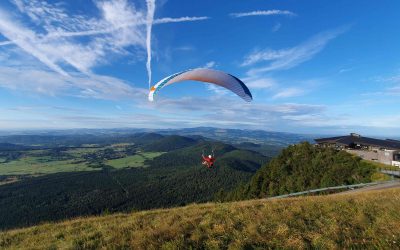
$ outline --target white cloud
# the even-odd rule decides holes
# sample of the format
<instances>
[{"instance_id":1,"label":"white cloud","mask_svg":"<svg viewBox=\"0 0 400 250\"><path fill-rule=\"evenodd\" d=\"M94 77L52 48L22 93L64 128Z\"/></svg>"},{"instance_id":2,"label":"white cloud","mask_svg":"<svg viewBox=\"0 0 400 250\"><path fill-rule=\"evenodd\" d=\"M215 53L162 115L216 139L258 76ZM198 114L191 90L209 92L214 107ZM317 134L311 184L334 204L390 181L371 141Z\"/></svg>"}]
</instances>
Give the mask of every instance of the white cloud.
<instances>
[{"instance_id":1,"label":"white cloud","mask_svg":"<svg viewBox=\"0 0 400 250\"><path fill-rule=\"evenodd\" d=\"M277 32L282 26L282 24L278 22L279 23L277 23L273 26L271 30L273 31L271 32Z\"/></svg>"},{"instance_id":2,"label":"white cloud","mask_svg":"<svg viewBox=\"0 0 400 250\"><path fill-rule=\"evenodd\" d=\"M0 46L4 46L14 44L12 41L2 41L4 42L0 42Z\"/></svg>"},{"instance_id":3,"label":"white cloud","mask_svg":"<svg viewBox=\"0 0 400 250\"><path fill-rule=\"evenodd\" d=\"M297 46L291 48L276 50L268 49L261 50L257 50L253 52L246 56L241 66L247 66L263 62L271 62L266 66L262 66L251 69L248 72L249 75L257 74L262 72L266 72L278 70L283 70L292 68L313 58L317 54L324 49L328 42L345 32L349 28L341 28L329 31L320 33L314 36L313 37Z\"/></svg>"},{"instance_id":4,"label":"white cloud","mask_svg":"<svg viewBox=\"0 0 400 250\"><path fill-rule=\"evenodd\" d=\"M0 46L14 44L35 57L51 69L63 75L68 75L67 70L63 69L66 63L82 73L90 74L92 68L100 64L107 63L111 54L115 54L137 56L125 48L132 46L141 49L146 48L146 26L145 11L139 10L131 3L126 0L112 0L95 2L100 14L99 18L90 18L86 16L68 14L61 4L53 4L37 0L13 0L21 14L28 16L32 25L26 26L14 18L18 16L10 16L0 9L0 31L9 41L0 42ZM208 17L183 17L179 18L162 18L154 21L159 24L171 22L180 22L204 20ZM73 38L87 35L88 39L78 41Z\"/></svg>"},{"instance_id":5,"label":"white cloud","mask_svg":"<svg viewBox=\"0 0 400 250\"><path fill-rule=\"evenodd\" d=\"M216 66L216 62L214 61L209 61L211 62L207 62L204 66L201 67L204 68L214 68Z\"/></svg>"},{"instance_id":6,"label":"white cloud","mask_svg":"<svg viewBox=\"0 0 400 250\"><path fill-rule=\"evenodd\" d=\"M32 93L37 93L43 95L48 95L52 96L59 95L73 96L78 97L87 98L106 99L133 98L133 100L146 100L147 90L130 86L129 84L116 78L98 75L87 75L75 73L68 76L64 77L52 71L47 71L42 69L15 67L0 67L0 74L3 78L0 82L0 87L6 88L18 91L26 91Z\"/></svg>"},{"instance_id":7,"label":"white cloud","mask_svg":"<svg viewBox=\"0 0 400 250\"><path fill-rule=\"evenodd\" d=\"M103 35L108 34L124 29L134 26L142 26L147 24L144 20L138 20L134 23L122 23L118 25L114 25L113 27L99 27L96 29L86 29L78 31L73 31L57 30L53 32L46 35L45 37L49 39L53 38L72 37L90 36L99 35ZM184 22L189 22L200 21L210 19L209 17L187 17L173 18L167 17L165 18L153 19L153 25ZM0 43L0 46L5 45L12 44L11 40L6 42Z\"/></svg>"},{"instance_id":8,"label":"white cloud","mask_svg":"<svg viewBox=\"0 0 400 250\"><path fill-rule=\"evenodd\" d=\"M1 10L0 11L0 33L8 39L12 41L16 44L22 49L30 54L46 65L51 69L65 76L69 75L54 62L44 51L37 47L33 44L38 40L36 34L32 31L22 26L15 21L11 21L7 13Z\"/></svg>"},{"instance_id":9,"label":"white cloud","mask_svg":"<svg viewBox=\"0 0 400 250\"><path fill-rule=\"evenodd\" d=\"M366 92L361 94L361 96L387 96L385 97L393 96L395 97L400 96L400 74L393 74L395 75L387 76L380 76L372 78L371 80L379 83L379 90L372 92Z\"/></svg>"},{"instance_id":10,"label":"white cloud","mask_svg":"<svg viewBox=\"0 0 400 250\"><path fill-rule=\"evenodd\" d=\"M388 93L390 93L394 95L400 95L400 85L393 87L388 89Z\"/></svg>"},{"instance_id":11,"label":"white cloud","mask_svg":"<svg viewBox=\"0 0 400 250\"><path fill-rule=\"evenodd\" d=\"M0 19L0 32L10 40L26 52L34 56L51 69L65 76L68 73L61 67L66 63L83 73L90 74L92 68L98 64L106 61L106 57L110 52L115 53L125 53L124 47L131 46L135 46L144 47L144 29L137 26L129 26L107 34L101 37L94 37L85 42L79 42L67 36L63 37L59 35L64 33L68 34L90 28L116 30L116 26L124 26L125 23L133 24L143 18L143 14L135 9L133 5L129 5L125 0L119 0L98 2L97 6L102 14L101 18L96 20L77 15L69 15L60 7L41 1L26 1L18 0L16 3L21 12L29 16L34 24L40 26L40 28L26 26L2 12ZM48 33L40 33L43 28Z\"/></svg>"},{"instance_id":12,"label":"white cloud","mask_svg":"<svg viewBox=\"0 0 400 250\"><path fill-rule=\"evenodd\" d=\"M230 16L237 18L243 17L254 16L264 16L279 15L292 16L296 16L296 14L290 11L286 10L277 10L273 9L275 10L258 10L249 12L235 13L231 13Z\"/></svg>"},{"instance_id":13,"label":"white cloud","mask_svg":"<svg viewBox=\"0 0 400 250\"><path fill-rule=\"evenodd\" d=\"M276 86L277 84L275 80L273 78L260 76L252 76L250 77L246 77L242 78L243 82L251 89L270 89Z\"/></svg>"},{"instance_id":14,"label":"white cloud","mask_svg":"<svg viewBox=\"0 0 400 250\"><path fill-rule=\"evenodd\" d=\"M220 96L229 95L230 93L227 89L223 88L218 86L219 87L209 84L206 85L207 90L211 91L212 92L217 96Z\"/></svg>"},{"instance_id":15,"label":"white cloud","mask_svg":"<svg viewBox=\"0 0 400 250\"><path fill-rule=\"evenodd\" d=\"M339 70L338 73L340 74L348 72L353 70L353 68L343 68Z\"/></svg>"},{"instance_id":16,"label":"white cloud","mask_svg":"<svg viewBox=\"0 0 400 250\"><path fill-rule=\"evenodd\" d=\"M283 89L281 90L272 97L274 99L287 98L292 97L299 96L303 94L304 94L304 90L297 88L291 87L293 88L289 88Z\"/></svg>"},{"instance_id":17,"label":"white cloud","mask_svg":"<svg viewBox=\"0 0 400 250\"><path fill-rule=\"evenodd\" d=\"M181 51L192 51L196 50L196 48L190 45L183 45L185 46L181 46L174 48L174 50Z\"/></svg>"},{"instance_id":18,"label":"white cloud","mask_svg":"<svg viewBox=\"0 0 400 250\"><path fill-rule=\"evenodd\" d=\"M81 15L72 14L64 9L62 4L54 4L38 0L13 0L18 9L12 16L0 8L0 33L9 40L0 42L0 47L12 44L17 45L3 51L0 56L8 60L1 65L2 79L0 86L11 89L51 95L68 95L107 99L112 99L120 97L143 95L143 100L146 100L144 90L131 87L128 83L112 77L100 76L92 73L93 68L102 64L106 64L117 55L142 58L142 53L146 48L146 15L145 10L139 10L131 3L126 0L108 0L95 2L98 12L95 18ZM158 24L204 20L208 17L183 17L179 18L164 18L153 20ZM80 36L88 36L84 39L75 39ZM151 45L147 47L151 52ZM50 69L60 75L54 74ZM34 58L39 61L32 60Z\"/></svg>"}]
</instances>

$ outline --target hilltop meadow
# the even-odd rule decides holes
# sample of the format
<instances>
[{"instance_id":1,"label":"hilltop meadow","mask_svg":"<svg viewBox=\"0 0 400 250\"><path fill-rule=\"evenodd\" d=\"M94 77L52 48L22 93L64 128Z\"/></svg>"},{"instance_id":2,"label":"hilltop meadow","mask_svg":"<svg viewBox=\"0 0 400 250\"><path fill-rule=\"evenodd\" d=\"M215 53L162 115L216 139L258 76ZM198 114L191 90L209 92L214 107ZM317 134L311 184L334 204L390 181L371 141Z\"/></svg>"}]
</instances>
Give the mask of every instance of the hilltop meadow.
<instances>
[{"instance_id":1,"label":"hilltop meadow","mask_svg":"<svg viewBox=\"0 0 400 250\"><path fill-rule=\"evenodd\" d=\"M286 248L357 249L398 249L400 245L400 215L398 211L400 204L400 188L381 191L371 191L363 193L294 198L278 200L255 200L227 203L219 203L195 204L184 207L90 217L85 217L58 223L47 223L37 226L0 232L0 248L5 249L110 249L246 249Z\"/></svg>"}]
</instances>

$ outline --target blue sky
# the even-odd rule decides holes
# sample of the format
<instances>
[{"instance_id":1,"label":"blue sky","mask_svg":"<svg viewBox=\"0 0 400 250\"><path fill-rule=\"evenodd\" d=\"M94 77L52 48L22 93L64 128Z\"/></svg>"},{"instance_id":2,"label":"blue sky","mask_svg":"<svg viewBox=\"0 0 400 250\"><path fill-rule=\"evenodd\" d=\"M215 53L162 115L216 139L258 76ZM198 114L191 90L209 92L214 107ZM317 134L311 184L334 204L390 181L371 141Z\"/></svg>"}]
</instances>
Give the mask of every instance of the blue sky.
<instances>
[{"instance_id":1,"label":"blue sky","mask_svg":"<svg viewBox=\"0 0 400 250\"><path fill-rule=\"evenodd\" d=\"M5 0L0 2L0 129L117 128L122 127L170 128L204 126L257 129L304 133L340 134L354 132L371 135L397 136L400 128L400 34L399 1L329 0L269 0L213 0L191 1L165 0L152 1L104 0L49 1L37 0ZM254 102L248 103L222 89L195 82L182 83L163 88L154 104L147 101L149 74L152 84L173 73L195 67L206 67L226 71L242 79L253 93Z\"/></svg>"}]
</instances>

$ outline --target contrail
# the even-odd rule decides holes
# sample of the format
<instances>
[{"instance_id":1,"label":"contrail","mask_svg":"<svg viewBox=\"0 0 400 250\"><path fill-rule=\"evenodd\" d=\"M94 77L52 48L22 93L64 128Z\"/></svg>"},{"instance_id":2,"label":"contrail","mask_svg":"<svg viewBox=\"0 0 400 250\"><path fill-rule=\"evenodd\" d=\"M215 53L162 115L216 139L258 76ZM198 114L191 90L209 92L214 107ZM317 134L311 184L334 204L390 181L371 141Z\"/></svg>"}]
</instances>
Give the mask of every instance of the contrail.
<instances>
[{"instance_id":1,"label":"contrail","mask_svg":"<svg viewBox=\"0 0 400 250\"><path fill-rule=\"evenodd\" d=\"M151 67L151 37L152 27L154 19L155 7L155 0L146 0L147 6L147 24L146 22L147 30L146 42L147 50L147 61L146 66L148 74L148 80L149 88L150 90L151 82L151 78L152 74Z\"/></svg>"},{"instance_id":2,"label":"contrail","mask_svg":"<svg viewBox=\"0 0 400 250\"><path fill-rule=\"evenodd\" d=\"M255 11L242 13L231 13L230 16L238 18L242 17L255 16L262 16L279 15L296 16L296 14L290 11L286 10L259 10Z\"/></svg>"},{"instance_id":3,"label":"contrail","mask_svg":"<svg viewBox=\"0 0 400 250\"><path fill-rule=\"evenodd\" d=\"M155 19L153 23L154 24L161 24L170 23L183 22L187 22L198 21L210 19L211 18L206 16L203 16L199 17L189 17L171 18L167 17L165 18Z\"/></svg>"}]
</instances>

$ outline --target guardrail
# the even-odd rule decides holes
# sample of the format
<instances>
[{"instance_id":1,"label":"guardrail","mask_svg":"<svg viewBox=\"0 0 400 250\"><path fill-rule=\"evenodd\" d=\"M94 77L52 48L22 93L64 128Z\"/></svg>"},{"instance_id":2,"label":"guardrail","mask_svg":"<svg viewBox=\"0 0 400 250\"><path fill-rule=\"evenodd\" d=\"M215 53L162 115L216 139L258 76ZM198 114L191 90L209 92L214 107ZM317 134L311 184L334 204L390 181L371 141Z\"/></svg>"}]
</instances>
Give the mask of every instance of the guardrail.
<instances>
[{"instance_id":1,"label":"guardrail","mask_svg":"<svg viewBox=\"0 0 400 250\"><path fill-rule=\"evenodd\" d=\"M266 198L269 199L275 199L291 197L296 196L304 195L308 194L315 193L332 190L347 189L351 189L360 187L373 186L379 184L383 184L395 182L397 181L386 181L384 182L378 182L364 183L348 185L335 186L331 187L322 188L293 193L282 195L271 197Z\"/></svg>"},{"instance_id":2,"label":"guardrail","mask_svg":"<svg viewBox=\"0 0 400 250\"><path fill-rule=\"evenodd\" d=\"M400 171L390 170L381 170L382 173L394 176L400 177Z\"/></svg>"}]
</instances>

